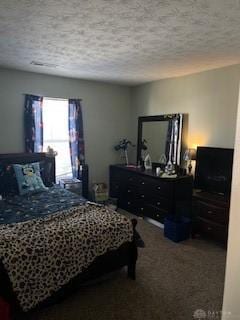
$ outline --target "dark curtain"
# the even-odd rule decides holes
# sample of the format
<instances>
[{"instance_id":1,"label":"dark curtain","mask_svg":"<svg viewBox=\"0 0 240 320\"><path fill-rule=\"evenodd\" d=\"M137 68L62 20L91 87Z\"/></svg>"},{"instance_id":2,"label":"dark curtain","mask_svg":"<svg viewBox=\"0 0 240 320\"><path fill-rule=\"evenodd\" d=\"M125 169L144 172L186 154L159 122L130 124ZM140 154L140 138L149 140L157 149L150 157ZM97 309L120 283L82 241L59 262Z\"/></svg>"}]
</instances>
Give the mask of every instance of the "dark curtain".
<instances>
[{"instance_id":1,"label":"dark curtain","mask_svg":"<svg viewBox=\"0 0 240 320\"><path fill-rule=\"evenodd\" d=\"M25 100L24 119L25 141L25 150L27 153L38 152L42 152L43 148L43 130L42 111L42 107L43 97L32 95L25 95Z\"/></svg>"},{"instance_id":2,"label":"dark curtain","mask_svg":"<svg viewBox=\"0 0 240 320\"><path fill-rule=\"evenodd\" d=\"M166 141L165 153L167 160L167 162L170 161L172 162L172 157L170 157L170 151L172 142L172 138L173 124L172 120L169 120L168 123L168 128L167 132Z\"/></svg>"},{"instance_id":3,"label":"dark curtain","mask_svg":"<svg viewBox=\"0 0 240 320\"><path fill-rule=\"evenodd\" d=\"M166 147L165 151L166 153L167 161L169 161L173 164L176 164L178 161L178 155L177 157L178 151L179 140L180 128L180 120L179 116L171 120L169 120L167 135L166 142Z\"/></svg>"},{"instance_id":4,"label":"dark curtain","mask_svg":"<svg viewBox=\"0 0 240 320\"><path fill-rule=\"evenodd\" d=\"M82 109L81 104L81 100L77 99L69 99L69 132L70 150L72 170L73 177L75 178L79 178L79 169L81 164L84 164L84 145L83 128Z\"/></svg>"}]
</instances>

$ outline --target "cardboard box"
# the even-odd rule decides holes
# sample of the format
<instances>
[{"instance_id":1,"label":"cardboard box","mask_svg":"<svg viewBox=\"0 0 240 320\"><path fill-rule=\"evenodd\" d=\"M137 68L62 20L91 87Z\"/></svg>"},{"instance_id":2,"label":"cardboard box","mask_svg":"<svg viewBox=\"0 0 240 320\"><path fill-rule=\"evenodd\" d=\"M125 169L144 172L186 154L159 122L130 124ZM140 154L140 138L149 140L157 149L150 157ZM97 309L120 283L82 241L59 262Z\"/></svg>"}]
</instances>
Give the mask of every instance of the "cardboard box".
<instances>
[{"instance_id":1,"label":"cardboard box","mask_svg":"<svg viewBox=\"0 0 240 320\"><path fill-rule=\"evenodd\" d=\"M94 183L93 186L92 191L93 189L93 200L96 202L104 202L108 200L108 189L106 184L104 183Z\"/></svg>"}]
</instances>

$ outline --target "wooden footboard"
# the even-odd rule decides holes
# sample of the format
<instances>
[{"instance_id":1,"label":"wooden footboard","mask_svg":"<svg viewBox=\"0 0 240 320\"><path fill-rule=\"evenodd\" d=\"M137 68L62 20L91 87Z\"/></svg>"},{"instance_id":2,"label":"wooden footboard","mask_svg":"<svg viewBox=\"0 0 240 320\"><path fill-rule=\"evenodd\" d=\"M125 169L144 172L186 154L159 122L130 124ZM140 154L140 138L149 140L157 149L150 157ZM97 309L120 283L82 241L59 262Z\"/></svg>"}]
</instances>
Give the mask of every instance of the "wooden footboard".
<instances>
[{"instance_id":1,"label":"wooden footboard","mask_svg":"<svg viewBox=\"0 0 240 320\"><path fill-rule=\"evenodd\" d=\"M137 245L136 247L135 239L133 239L132 243L129 245L133 248L130 249L131 251L128 267L128 277L134 280L135 280L136 276L136 263L138 256ZM130 220L132 221L133 228L134 234L136 230L136 228L135 230L137 224L137 220L135 219Z\"/></svg>"},{"instance_id":2,"label":"wooden footboard","mask_svg":"<svg viewBox=\"0 0 240 320\"><path fill-rule=\"evenodd\" d=\"M10 310L10 304L4 300L4 299L0 297L0 319L3 320L9 320L11 319Z\"/></svg>"},{"instance_id":3,"label":"wooden footboard","mask_svg":"<svg viewBox=\"0 0 240 320\"><path fill-rule=\"evenodd\" d=\"M14 311L15 299L13 293L11 289L11 284L7 274L1 262L0 263L0 319L3 320L9 320L12 318L11 315Z\"/></svg>"}]
</instances>

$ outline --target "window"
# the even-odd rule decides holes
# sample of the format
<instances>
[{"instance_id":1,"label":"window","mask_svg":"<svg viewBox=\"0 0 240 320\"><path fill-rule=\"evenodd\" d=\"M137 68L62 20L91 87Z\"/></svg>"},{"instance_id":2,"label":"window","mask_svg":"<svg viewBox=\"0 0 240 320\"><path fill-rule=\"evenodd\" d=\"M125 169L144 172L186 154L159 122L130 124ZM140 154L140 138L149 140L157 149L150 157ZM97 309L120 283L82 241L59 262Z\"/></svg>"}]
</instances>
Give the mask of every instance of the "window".
<instances>
[{"instance_id":1,"label":"window","mask_svg":"<svg viewBox=\"0 0 240 320\"><path fill-rule=\"evenodd\" d=\"M48 146L49 146L59 153L56 157L56 176L58 182L60 178L72 177L72 171L70 154L69 141L68 118L68 100L63 99L43 98L43 129L43 151L47 151Z\"/></svg>"}]
</instances>

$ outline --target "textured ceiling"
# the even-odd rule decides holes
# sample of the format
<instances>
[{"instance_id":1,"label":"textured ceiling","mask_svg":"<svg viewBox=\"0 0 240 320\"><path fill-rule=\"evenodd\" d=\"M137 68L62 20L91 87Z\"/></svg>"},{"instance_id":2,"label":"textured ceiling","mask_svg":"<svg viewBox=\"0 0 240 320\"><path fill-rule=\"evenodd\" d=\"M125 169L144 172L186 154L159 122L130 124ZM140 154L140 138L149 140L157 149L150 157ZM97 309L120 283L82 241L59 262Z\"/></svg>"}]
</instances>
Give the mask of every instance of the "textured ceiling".
<instances>
[{"instance_id":1,"label":"textured ceiling","mask_svg":"<svg viewBox=\"0 0 240 320\"><path fill-rule=\"evenodd\" d=\"M5 67L78 78L100 80L131 84L137 84L162 78L178 76L232 64L240 63L240 0L0 0L0 65ZM31 65L32 60L50 64L49 68ZM51 64L57 64L55 68Z\"/></svg>"}]
</instances>

